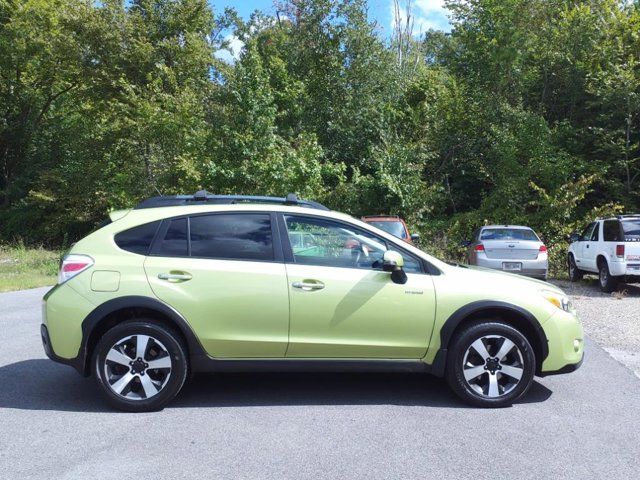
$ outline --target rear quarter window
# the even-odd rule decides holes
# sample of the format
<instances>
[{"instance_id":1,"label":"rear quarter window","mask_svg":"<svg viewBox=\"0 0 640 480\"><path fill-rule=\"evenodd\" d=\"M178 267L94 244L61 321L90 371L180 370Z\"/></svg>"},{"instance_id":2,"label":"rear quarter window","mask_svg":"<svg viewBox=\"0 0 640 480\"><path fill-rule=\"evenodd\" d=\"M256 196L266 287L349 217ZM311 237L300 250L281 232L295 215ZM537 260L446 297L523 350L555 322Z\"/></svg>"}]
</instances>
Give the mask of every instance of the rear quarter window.
<instances>
[{"instance_id":1,"label":"rear quarter window","mask_svg":"<svg viewBox=\"0 0 640 480\"><path fill-rule=\"evenodd\" d=\"M603 224L603 241L620 241L621 237L621 227L620 223L616 220L606 220Z\"/></svg>"},{"instance_id":2,"label":"rear quarter window","mask_svg":"<svg viewBox=\"0 0 640 480\"><path fill-rule=\"evenodd\" d=\"M117 246L122 249L136 254L147 255L151 245L160 225L161 221L156 221L128 229L115 235L114 240Z\"/></svg>"}]
</instances>

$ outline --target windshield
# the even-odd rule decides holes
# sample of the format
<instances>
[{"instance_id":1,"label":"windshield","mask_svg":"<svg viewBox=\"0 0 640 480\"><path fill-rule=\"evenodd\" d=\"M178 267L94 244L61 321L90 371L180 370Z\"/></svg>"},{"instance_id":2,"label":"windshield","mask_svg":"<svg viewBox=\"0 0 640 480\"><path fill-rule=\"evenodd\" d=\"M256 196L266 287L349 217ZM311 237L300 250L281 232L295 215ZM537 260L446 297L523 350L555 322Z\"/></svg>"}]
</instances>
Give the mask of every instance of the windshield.
<instances>
[{"instance_id":1,"label":"windshield","mask_svg":"<svg viewBox=\"0 0 640 480\"><path fill-rule=\"evenodd\" d=\"M483 230L481 234L480 240L513 240L536 241L540 241L533 230L529 229L503 228L489 228Z\"/></svg>"},{"instance_id":2,"label":"windshield","mask_svg":"<svg viewBox=\"0 0 640 480\"><path fill-rule=\"evenodd\" d=\"M625 241L640 241L640 219L635 219L633 220L626 220L621 222L624 233Z\"/></svg>"},{"instance_id":3,"label":"windshield","mask_svg":"<svg viewBox=\"0 0 640 480\"><path fill-rule=\"evenodd\" d=\"M404 225L399 221L372 221L368 223L380 229L397 237L403 239L407 239L407 234Z\"/></svg>"}]
</instances>

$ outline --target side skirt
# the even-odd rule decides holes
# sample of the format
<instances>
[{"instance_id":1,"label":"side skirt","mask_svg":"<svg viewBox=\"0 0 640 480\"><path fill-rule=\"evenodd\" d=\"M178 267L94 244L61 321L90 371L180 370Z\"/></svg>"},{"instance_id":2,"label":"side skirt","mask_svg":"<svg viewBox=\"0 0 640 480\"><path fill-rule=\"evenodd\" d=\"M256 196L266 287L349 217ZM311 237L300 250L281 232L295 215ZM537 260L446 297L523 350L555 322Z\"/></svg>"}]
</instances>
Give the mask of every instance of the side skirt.
<instances>
[{"instance_id":1,"label":"side skirt","mask_svg":"<svg viewBox=\"0 0 640 480\"><path fill-rule=\"evenodd\" d=\"M419 372L430 373L432 367L419 360L371 359L301 359L297 358L285 359L215 359L208 356L197 355L191 357L191 372L196 373L237 372Z\"/></svg>"}]
</instances>

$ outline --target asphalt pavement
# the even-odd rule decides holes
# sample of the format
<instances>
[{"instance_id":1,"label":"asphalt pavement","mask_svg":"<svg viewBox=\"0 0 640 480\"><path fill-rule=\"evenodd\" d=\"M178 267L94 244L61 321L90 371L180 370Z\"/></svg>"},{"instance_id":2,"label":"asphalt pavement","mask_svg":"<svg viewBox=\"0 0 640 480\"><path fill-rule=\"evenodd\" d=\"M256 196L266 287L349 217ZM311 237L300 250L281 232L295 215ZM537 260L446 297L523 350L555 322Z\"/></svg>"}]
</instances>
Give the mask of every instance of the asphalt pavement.
<instances>
[{"instance_id":1,"label":"asphalt pavement","mask_svg":"<svg viewBox=\"0 0 640 480\"><path fill-rule=\"evenodd\" d=\"M196 377L188 382L180 396L160 413L130 414L110 410L92 379L82 378L71 368L46 359L39 338L40 300L46 289L34 290L0 294L0 479L177 479L181 478L282 479L386 479L440 478L507 479L594 478L621 479L636 478L640 459L640 379L588 338L584 367L572 374L538 379L524 400L508 409L485 410L466 407L449 390L442 380L421 374L222 374Z\"/></svg>"}]
</instances>

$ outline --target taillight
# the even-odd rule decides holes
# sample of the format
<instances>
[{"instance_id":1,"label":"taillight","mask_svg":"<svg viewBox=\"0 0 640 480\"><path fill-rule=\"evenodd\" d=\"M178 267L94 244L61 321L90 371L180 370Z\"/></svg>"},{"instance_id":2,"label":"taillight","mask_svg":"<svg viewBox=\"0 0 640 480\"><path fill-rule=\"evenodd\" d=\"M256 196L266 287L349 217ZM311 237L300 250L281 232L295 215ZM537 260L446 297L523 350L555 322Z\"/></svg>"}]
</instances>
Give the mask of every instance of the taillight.
<instances>
[{"instance_id":1,"label":"taillight","mask_svg":"<svg viewBox=\"0 0 640 480\"><path fill-rule=\"evenodd\" d=\"M623 244L618 244L620 245L616 245L616 256L620 258L624 258L625 252L625 245Z\"/></svg>"},{"instance_id":2,"label":"taillight","mask_svg":"<svg viewBox=\"0 0 640 480\"><path fill-rule=\"evenodd\" d=\"M545 255L548 251L547 247L545 245L541 245L539 248L539 254L541 253L545 253Z\"/></svg>"},{"instance_id":3,"label":"taillight","mask_svg":"<svg viewBox=\"0 0 640 480\"><path fill-rule=\"evenodd\" d=\"M63 283L77 275L83 271L91 267L94 263L92 258L85 255L72 254L67 256L62 260L58 277L58 283Z\"/></svg>"},{"instance_id":4,"label":"taillight","mask_svg":"<svg viewBox=\"0 0 640 480\"><path fill-rule=\"evenodd\" d=\"M474 251L479 252L484 252L485 250L484 246L483 244L479 244L474 247Z\"/></svg>"}]
</instances>

